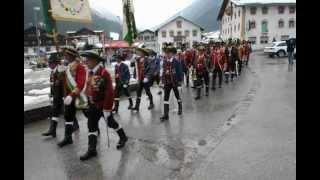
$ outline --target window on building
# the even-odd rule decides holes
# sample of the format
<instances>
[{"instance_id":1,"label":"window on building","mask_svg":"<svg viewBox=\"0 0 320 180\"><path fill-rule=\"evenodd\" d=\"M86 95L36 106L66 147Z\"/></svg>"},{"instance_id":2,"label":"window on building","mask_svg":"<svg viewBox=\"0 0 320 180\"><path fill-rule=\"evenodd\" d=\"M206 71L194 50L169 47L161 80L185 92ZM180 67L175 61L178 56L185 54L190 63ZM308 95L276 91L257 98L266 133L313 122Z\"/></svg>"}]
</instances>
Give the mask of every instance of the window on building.
<instances>
[{"instance_id":1,"label":"window on building","mask_svg":"<svg viewBox=\"0 0 320 180\"><path fill-rule=\"evenodd\" d=\"M282 35L281 37L281 41L285 41L289 39L289 35Z\"/></svg>"},{"instance_id":2,"label":"window on building","mask_svg":"<svg viewBox=\"0 0 320 180\"><path fill-rule=\"evenodd\" d=\"M190 48L190 42L186 42L186 44L185 42L186 48Z\"/></svg>"},{"instance_id":3,"label":"window on building","mask_svg":"<svg viewBox=\"0 0 320 180\"><path fill-rule=\"evenodd\" d=\"M238 31L240 31L240 22L238 25Z\"/></svg>"},{"instance_id":4,"label":"window on building","mask_svg":"<svg viewBox=\"0 0 320 180\"><path fill-rule=\"evenodd\" d=\"M166 38L166 31L162 31L162 37L165 38Z\"/></svg>"},{"instance_id":5,"label":"window on building","mask_svg":"<svg viewBox=\"0 0 320 180\"><path fill-rule=\"evenodd\" d=\"M234 32L236 32L236 25L234 25Z\"/></svg>"},{"instance_id":6,"label":"window on building","mask_svg":"<svg viewBox=\"0 0 320 180\"><path fill-rule=\"evenodd\" d=\"M285 9L285 7L283 6L279 6L278 8L278 12L279 14L283 14Z\"/></svg>"},{"instance_id":7,"label":"window on building","mask_svg":"<svg viewBox=\"0 0 320 180\"><path fill-rule=\"evenodd\" d=\"M24 41L24 45L27 46L29 44L28 41Z\"/></svg>"},{"instance_id":8,"label":"window on building","mask_svg":"<svg viewBox=\"0 0 320 180\"><path fill-rule=\"evenodd\" d=\"M262 20L261 28L261 32L264 33L268 32L268 23L265 19L263 22Z\"/></svg>"},{"instance_id":9,"label":"window on building","mask_svg":"<svg viewBox=\"0 0 320 180\"><path fill-rule=\"evenodd\" d=\"M250 13L251 15L255 15L256 13L257 8L255 7L250 7Z\"/></svg>"},{"instance_id":10,"label":"window on building","mask_svg":"<svg viewBox=\"0 0 320 180\"><path fill-rule=\"evenodd\" d=\"M141 42L143 40L143 36L139 36L138 40L139 39Z\"/></svg>"},{"instance_id":11,"label":"window on building","mask_svg":"<svg viewBox=\"0 0 320 180\"><path fill-rule=\"evenodd\" d=\"M253 19L253 21L249 21L249 29L255 29L256 27L256 23Z\"/></svg>"},{"instance_id":12,"label":"window on building","mask_svg":"<svg viewBox=\"0 0 320 180\"><path fill-rule=\"evenodd\" d=\"M37 47L33 47L33 52L36 53L37 53Z\"/></svg>"},{"instance_id":13,"label":"window on building","mask_svg":"<svg viewBox=\"0 0 320 180\"><path fill-rule=\"evenodd\" d=\"M284 22L281 18L278 22L278 26L279 28L283 28L284 26Z\"/></svg>"},{"instance_id":14,"label":"window on building","mask_svg":"<svg viewBox=\"0 0 320 180\"><path fill-rule=\"evenodd\" d=\"M262 14L268 14L268 7L264 6L266 7L262 7Z\"/></svg>"},{"instance_id":15,"label":"window on building","mask_svg":"<svg viewBox=\"0 0 320 180\"><path fill-rule=\"evenodd\" d=\"M185 30L184 34L185 34L186 37L189 37L190 33L189 30Z\"/></svg>"},{"instance_id":16,"label":"window on building","mask_svg":"<svg viewBox=\"0 0 320 180\"><path fill-rule=\"evenodd\" d=\"M52 40L48 40L47 43L47 44L51 44L50 45L54 42Z\"/></svg>"},{"instance_id":17,"label":"window on building","mask_svg":"<svg viewBox=\"0 0 320 180\"><path fill-rule=\"evenodd\" d=\"M295 22L292 18L292 20L289 20L289 28L294 28L295 26Z\"/></svg>"},{"instance_id":18,"label":"window on building","mask_svg":"<svg viewBox=\"0 0 320 180\"><path fill-rule=\"evenodd\" d=\"M241 14L240 10L239 9L238 14L239 18Z\"/></svg>"},{"instance_id":19,"label":"window on building","mask_svg":"<svg viewBox=\"0 0 320 180\"><path fill-rule=\"evenodd\" d=\"M268 42L269 37L267 36L261 36L260 39L260 44L267 44Z\"/></svg>"},{"instance_id":20,"label":"window on building","mask_svg":"<svg viewBox=\"0 0 320 180\"><path fill-rule=\"evenodd\" d=\"M182 32L180 31L178 31L177 34L178 36L182 36Z\"/></svg>"},{"instance_id":21,"label":"window on building","mask_svg":"<svg viewBox=\"0 0 320 180\"><path fill-rule=\"evenodd\" d=\"M35 45L36 43L36 41L32 41L32 45Z\"/></svg>"},{"instance_id":22,"label":"window on building","mask_svg":"<svg viewBox=\"0 0 320 180\"><path fill-rule=\"evenodd\" d=\"M155 40L154 35L151 35L151 41L154 41Z\"/></svg>"},{"instance_id":23,"label":"window on building","mask_svg":"<svg viewBox=\"0 0 320 180\"><path fill-rule=\"evenodd\" d=\"M256 37L248 37L248 41L252 43L250 44L256 44Z\"/></svg>"},{"instance_id":24,"label":"window on building","mask_svg":"<svg viewBox=\"0 0 320 180\"><path fill-rule=\"evenodd\" d=\"M24 47L24 53L27 53L28 52L28 48L26 47Z\"/></svg>"},{"instance_id":25,"label":"window on building","mask_svg":"<svg viewBox=\"0 0 320 180\"><path fill-rule=\"evenodd\" d=\"M151 40L150 39L150 36L144 36L144 40L147 41Z\"/></svg>"},{"instance_id":26,"label":"window on building","mask_svg":"<svg viewBox=\"0 0 320 180\"><path fill-rule=\"evenodd\" d=\"M174 31L172 29L169 33L170 37L173 37L174 35Z\"/></svg>"},{"instance_id":27,"label":"window on building","mask_svg":"<svg viewBox=\"0 0 320 180\"><path fill-rule=\"evenodd\" d=\"M177 27L177 28L181 28L182 26L182 21L178 20L180 21L176 21Z\"/></svg>"},{"instance_id":28,"label":"window on building","mask_svg":"<svg viewBox=\"0 0 320 180\"><path fill-rule=\"evenodd\" d=\"M236 11L234 14L234 15L235 20L237 16L236 15Z\"/></svg>"},{"instance_id":29,"label":"window on building","mask_svg":"<svg viewBox=\"0 0 320 180\"><path fill-rule=\"evenodd\" d=\"M45 49L46 53L47 52L51 50L51 47L50 46L46 46Z\"/></svg>"},{"instance_id":30,"label":"window on building","mask_svg":"<svg viewBox=\"0 0 320 180\"><path fill-rule=\"evenodd\" d=\"M290 6L289 9L289 13L291 14L295 13L295 8L296 10L295 6Z\"/></svg>"},{"instance_id":31,"label":"window on building","mask_svg":"<svg viewBox=\"0 0 320 180\"><path fill-rule=\"evenodd\" d=\"M194 30L192 31L193 37L197 36L197 30Z\"/></svg>"}]
</instances>

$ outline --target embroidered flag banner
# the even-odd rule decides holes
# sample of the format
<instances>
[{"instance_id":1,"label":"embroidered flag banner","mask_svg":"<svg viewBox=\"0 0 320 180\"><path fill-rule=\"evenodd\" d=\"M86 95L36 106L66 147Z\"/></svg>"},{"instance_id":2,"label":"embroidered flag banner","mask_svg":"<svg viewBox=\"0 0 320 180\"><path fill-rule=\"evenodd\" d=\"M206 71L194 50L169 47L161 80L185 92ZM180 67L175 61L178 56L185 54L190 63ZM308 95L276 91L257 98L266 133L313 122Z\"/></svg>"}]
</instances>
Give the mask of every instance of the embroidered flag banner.
<instances>
[{"instance_id":1,"label":"embroidered flag banner","mask_svg":"<svg viewBox=\"0 0 320 180\"><path fill-rule=\"evenodd\" d=\"M89 5L88 0L50 0L52 13L52 18L56 20L63 21L69 21L78 22L89 23L92 21L90 8Z\"/></svg>"},{"instance_id":2,"label":"embroidered flag banner","mask_svg":"<svg viewBox=\"0 0 320 180\"><path fill-rule=\"evenodd\" d=\"M132 0L122 0L123 2L123 39L129 43L130 45L133 43L137 36L137 32L134 15L133 2Z\"/></svg>"}]
</instances>

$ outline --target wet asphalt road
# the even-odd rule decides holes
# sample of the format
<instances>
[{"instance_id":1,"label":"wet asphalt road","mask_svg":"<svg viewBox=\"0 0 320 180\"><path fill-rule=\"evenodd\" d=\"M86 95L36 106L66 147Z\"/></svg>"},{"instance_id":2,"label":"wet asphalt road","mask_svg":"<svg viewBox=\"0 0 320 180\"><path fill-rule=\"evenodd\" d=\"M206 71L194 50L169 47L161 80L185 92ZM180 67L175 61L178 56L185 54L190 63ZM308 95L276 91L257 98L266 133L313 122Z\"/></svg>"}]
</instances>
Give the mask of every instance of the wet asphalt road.
<instances>
[{"instance_id":1,"label":"wet asphalt road","mask_svg":"<svg viewBox=\"0 0 320 180\"><path fill-rule=\"evenodd\" d=\"M77 115L80 125L80 131L73 134L74 144L61 149L56 146L57 142L63 138L63 118L60 121L56 139L44 138L40 135L43 131L47 130L49 122L45 120L26 125L24 129L24 179L36 180L44 179L49 180L54 179L91 180L110 179L114 180L183 179L219 179L231 179L240 175L230 167L242 169L242 161L236 162L238 166L232 166L234 159L239 159L226 153L222 153L217 157L215 153L222 145L221 152L228 152L223 148L223 143L228 141L229 136L238 126L257 116L269 117L271 113L276 119L282 111L272 109L277 107L283 108L283 103L290 104L289 110L283 109L288 112L289 116L282 117L285 121L290 118L295 121L295 111L291 112L295 105L295 64L291 73L289 71L286 58L276 59L270 59L258 52L253 54L249 66L235 82L224 84L222 88L215 91L210 91L209 97L203 96L201 100L196 102L193 98L196 93L190 88L183 88L182 98L183 102L183 116L177 116L177 103L172 93L170 102L170 121L161 124L159 119L162 114L163 105L163 97L156 94L158 90L155 86L152 90L156 109L147 110L148 102L147 97L143 94L140 113L134 113L127 110L128 102L124 98L120 103L119 115L114 116L123 127L130 138L124 150L118 151L115 147L119 137L109 128L111 148L107 148L107 138L104 120L100 120L100 128L102 133L98 140L98 157L86 162L81 162L78 157L87 150L87 135L86 120L80 111ZM217 166L210 160L220 157L220 161L227 159L229 163L225 163L226 167ZM238 147L231 144L227 148L236 151ZM290 126L289 132L295 131L295 126ZM263 99L267 93L271 99ZM241 138L243 134L239 133L236 137ZM272 147L272 142L264 146ZM266 104L270 110L263 109ZM278 124L269 124L270 128ZM246 153L246 157L250 157L251 153ZM260 128L258 125L250 128ZM256 161L254 157L248 160ZM228 166L230 171L224 171ZM251 131L247 127L244 131ZM257 179L271 179L261 177ZM277 93L278 97L272 97ZM271 153L270 159L274 158ZM279 99L275 101L271 98Z\"/></svg>"}]
</instances>

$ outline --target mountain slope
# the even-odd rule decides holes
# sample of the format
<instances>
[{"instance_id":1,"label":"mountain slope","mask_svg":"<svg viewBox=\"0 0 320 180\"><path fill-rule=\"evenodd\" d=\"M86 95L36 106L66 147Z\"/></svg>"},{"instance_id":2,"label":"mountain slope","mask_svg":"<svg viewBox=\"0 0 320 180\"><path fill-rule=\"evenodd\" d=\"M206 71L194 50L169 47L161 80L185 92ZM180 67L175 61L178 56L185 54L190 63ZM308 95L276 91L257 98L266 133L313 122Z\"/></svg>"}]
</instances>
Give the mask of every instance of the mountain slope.
<instances>
[{"instance_id":1,"label":"mountain slope","mask_svg":"<svg viewBox=\"0 0 320 180\"><path fill-rule=\"evenodd\" d=\"M109 35L109 32L115 32L121 34L122 28L121 24L117 21L117 17L108 12L99 12L93 9L91 12L92 14L92 23L88 24L72 22L57 22L58 32L62 34L64 34L69 30L78 30L83 27L85 27L89 28L93 30L105 30ZM37 6L41 7L41 0L24 0L24 28L25 28L29 27L32 22L33 25L34 21L34 12L33 7ZM38 13L38 22L43 22L43 14L41 9Z\"/></svg>"},{"instance_id":2,"label":"mountain slope","mask_svg":"<svg viewBox=\"0 0 320 180\"><path fill-rule=\"evenodd\" d=\"M206 30L203 31L208 32L218 30L219 28L217 20L218 11L219 11L222 0L195 0L192 4L176 14L173 16L177 16L180 15L200 25Z\"/></svg>"}]
</instances>

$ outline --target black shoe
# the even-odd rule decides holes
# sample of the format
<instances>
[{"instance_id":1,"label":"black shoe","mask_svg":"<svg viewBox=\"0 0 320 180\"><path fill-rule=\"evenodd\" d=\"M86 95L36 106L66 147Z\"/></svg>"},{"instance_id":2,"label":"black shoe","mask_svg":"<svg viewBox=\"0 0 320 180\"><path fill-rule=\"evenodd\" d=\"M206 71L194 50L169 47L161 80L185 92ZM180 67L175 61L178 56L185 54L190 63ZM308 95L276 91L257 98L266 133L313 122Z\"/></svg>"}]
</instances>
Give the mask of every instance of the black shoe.
<instances>
[{"instance_id":1,"label":"black shoe","mask_svg":"<svg viewBox=\"0 0 320 180\"><path fill-rule=\"evenodd\" d=\"M59 147L62 147L69 144L73 144L72 135L73 129L73 125L70 125L66 124L65 128L65 132L64 139L60 142L58 144Z\"/></svg>"},{"instance_id":2,"label":"black shoe","mask_svg":"<svg viewBox=\"0 0 320 180\"><path fill-rule=\"evenodd\" d=\"M214 91L214 90L217 88L213 87L210 89Z\"/></svg>"},{"instance_id":3,"label":"black shoe","mask_svg":"<svg viewBox=\"0 0 320 180\"><path fill-rule=\"evenodd\" d=\"M117 133L118 134L120 139L116 147L118 149L120 149L124 147L126 142L128 141L128 139L123 129L122 128L118 130Z\"/></svg>"},{"instance_id":4,"label":"black shoe","mask_svg":"<svg viewBox=\"0 0 320 180\"><path fill-rule=\"evenodd\" d=\"M57 146L62 147L69 144L73 144L73 141L71 137L65 137L62 141L57 144L59 145Z\"/></svg>"},{"instance_id":5,"label":"black shoe","mask_svg":"<svg viewBox=\"0 0 320 180\"><path fill-rule=\"evenodd\" d=\"M139 112L139 107L135 107L130 110L135 111Z\"/></svg>"},{"instance_id":6,"label":"black shoe","mask_svg":"<svg viewBox=\"0 0 320 180\"><path fill-rule=\"evenodd\" d=\"M161 122L163 122L169 120L169 116L167 115L162 115L164 116L160 117Z\"/></svg>"},{"instance_id":7,"label":"black shoe","mask_svg":"<svg viewBox=\"0 0 320 180\"><path fill-rule=\"evenodd\" d=\"M156 94L161 95L162 93L162 91L160 91Z\"/></svg>"},{"instance_id":8,"label":"black shoe","mask_svg":"<svg viewBox=\"0 0 320 180\"><path fill-rule=\"evenodd\" d=\"M148 108L148 110L150 110L154 108L154 104L150 104Z\"/></svg>"},{"instance_id":9,"label":"black shoe","mask_svg":"<svg viewBox=\"0 0 320 180\"><path fill-rule=\"evenodd\" d=\"M194 100L199 100L200 98L200 96L198 96L194 98L196 99Z\"/></svg>"},{"instance_id":10,"label":"black shoe","mask_svg":"<svg viewBox=\"0 0 320 180\"><path fill-rule=\"evenodd\" d=\"M209 96L209 93L206 93L205 96Z\"/></svg>"},{"instance_id":11,"label":"black shoe","mask_svg":"<svg viewBox=\"0 0 320 180\"><path fill-rule=\"evenodd\" d=\"M219 88L221 88L221 85L219 85Z\"/></svg>"},{"instance_id":12,"label":"black shoe","mask_svg":"<svg viewBox=\"0 0 320 180\"><path fill-rule=\"evenodd\" d=\"M80 156L80 160L83 161L87 160L93 157L96 157L97 155L97 151L95 150L88 150L84 155Z\"/></svg>"},{"instance_id":13,"label":"black shoe","mask_svg":"<svg viewBox=\"0 0 320 180\"><path fill-rule=\"evenodd\" d=\"M42 136L51 136L55 138L56 136L56 132L57 122L52 120L50 122L50 127L48 131L44 133L42 133Z\"/></svg>"}]
</instances>

